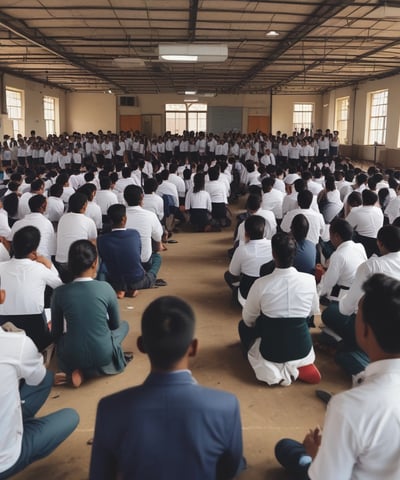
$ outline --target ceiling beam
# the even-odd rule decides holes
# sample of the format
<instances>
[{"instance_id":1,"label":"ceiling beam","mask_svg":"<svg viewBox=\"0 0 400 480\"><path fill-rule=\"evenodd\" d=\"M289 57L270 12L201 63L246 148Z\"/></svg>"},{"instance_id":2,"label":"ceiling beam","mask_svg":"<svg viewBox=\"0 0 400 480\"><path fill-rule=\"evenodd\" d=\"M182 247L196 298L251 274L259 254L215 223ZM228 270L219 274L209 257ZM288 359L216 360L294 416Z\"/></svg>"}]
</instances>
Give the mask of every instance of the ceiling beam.
<instances>
[{"instance_id":1,"label":"ceiling beam","mask_svg":"<svg viewBox=\"0 0 400 480\"><path fill-rule=\"evenodd\" d=\"M191 42L195 41L196 37L196 29L198 10L198 0L190 0L189 15L189 21L188 38L189 42Z\"/></svg>"}]
</instances>

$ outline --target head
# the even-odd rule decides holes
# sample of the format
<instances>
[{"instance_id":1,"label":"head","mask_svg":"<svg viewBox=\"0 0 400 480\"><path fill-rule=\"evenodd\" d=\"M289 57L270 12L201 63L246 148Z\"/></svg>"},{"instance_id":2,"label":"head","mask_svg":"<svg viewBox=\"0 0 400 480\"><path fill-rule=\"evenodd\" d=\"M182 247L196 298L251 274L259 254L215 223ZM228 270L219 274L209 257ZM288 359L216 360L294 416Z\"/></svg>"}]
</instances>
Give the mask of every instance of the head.
<instances>
[{"instance_id":1,"label":"head","mask_svg":"<svg viewBox=\"0 0 400 480\"><path fill-rule=\"evenodd\" d=\"M293 219L291 225L291 232L293 236L297 242L303 241L307 236L309 229L309 223L307 218L302 214L297 214Z\"/></svg>"},{"instance_id":2,"label":"head","mask_svg":"<svg viewBox=\"0 0 400 480\"><path fill-rule=\"evenodd\" d=\"M141 351L148 354L153 370L167 371L176 369L174 368L183 361L187 361L188 357L195 355L197 347L197 342L194 338L195 318L192 308L184 301L178 297L168 296L156 298L145 310L142 317L141 327L142 333L138 340L138 346Z\"/></svg>"},{"instance_id":3,"label":"head","mask_svg":"<svg viewBox=\"0 0 400 480\"><path fill-rule=\"evenodd\" d=\"M256 240L264 238L265 222L265 218L258 215L253 215L246 219L244 225L246 238L250 240Z\"/></svg>"},{"instance_id":4,"label":"head","mask_svg":"<svg viewBox=\"0 0 400 480\"><path fill-rule=\"evenodd\" d=\"M372 361L387 358L395 358L400 356L400 282L393 278L379 273L371 276L363 285L364 295L360 300L356 320L356 337L359 345L370 357Z\"/></svg>"},{"instance_id":5,"label":"head","mask_svg":"<svg viewBox=\"0 0 400 480\"><path fill-rule=\"evenodd\" d=\"M43 214L46 210L47 204L47 200L45 196L38 194L39 195L34 195L30 198L28 202L31 212L36 213L41 213Z\"/></svg>"},{"instance_id":6,"label":"head","mask_svg":"<svg viewBox=\"0 0 400 480\"><path fill-rule=\"evenodd\" d=\"M158 187L158 183L156 179L154 178L147 178L144 182L143 188L145 194L151 194L156 191Z\"/></svg>"},{"instance_id":7,"label":"head","mask_svg":"<svg viewBox=\"0 0 400 480\"><path fill-rule=\"evenodd\" d=\"M311 191L307 190L303 190L298 193L297 202L298 202L298 206L302 209L309 209L311 205L313 199L313 195Z\"/></svg>"},{"instance_id":8,"label":"head","mask_svg":"<svg viewBox=\"0 0 400 480\"><path fill-rule=\"evenodd\" d=\"M385 225L378 231L377 238L377 242L379 250L382 255L389 253L392 253L400 251L400 228L394 225Z\"/></svg>"},{"instance_id":9,"label":"head","mask_svg":"<svg viewBox=\"0 0 400 480\"><path fill-rule=\"evenodd\" d=\"M288 268L292 266L296 252L296 243L294 238L290 235L284 232L279 232L274 235L271 240L273 258L274 258L277 268Z\"/></svg>"},{"instance_id":10,"label":"head","mask_svg":"<svg viewBox=\"0 0 400 480\"><path fill-rule=\"evenodd\" d=\"M121 204L113 204L108 208L107 213L107 214L110 219L112 223L113 228L124 227L126 223L126 209L125 205Z\"/></svg>"},{"instance_id":11,"label":"head","mask_svg":"<svg viewBox=\"0 0 400 480\"><path fill-rule=\"evenodd\" d=\"M44 189L44 181L41 179L36 179L31 182L31 192L38 193L43 193Z\"/></svg>"},{"instance_id":12,"label":"head","mask_svg":"<svg viewBox=\"0 0 400 480\"><path fill-rule=\"evenodd\" d=\"M36 255L36 251L39 245L40 241L40 231L36 227L32 226L26 226L17 231L14 235L12 243L15 258L17 259L30 258L35 259Z\"/></svg>"},{"instance_id":13,"label":"head","mask_svg":"<svg viewBox=\"0 0 400 480\"><path fill-rule=\"evenodd\" d=\"M103 175L99 177L100 179L100 186L101 190L109 190L111 187L111 180L109 176L107 175Z\"/></svg>"},{"instance_id":14,"label":"head","mask_svg":"<svg viewBox=\"0 0 400 480\"><path fill-rule=\"evenodd\" d=\"M96 248L93 243L88 240L77 240L71 244L69 251L68 258L68 267L74 279L75 278L79 277L86 272L90 271L93 276L95 276L97 267L97 252Z\"/></svg>"},{"instance_id":15,"label":"head","mask_svg":"<svg viewBox=\"0 0 400 480\"><path fill-rule=\"evenodd\" d=\"M213 167L208 170L208 172L209 180L212 181L218 180L219 176L219 171L218 167Z\"/></svg>"},{"instance_id":16,"label":"head","mask_svg":"<svg viewBox=\"0 0 400 480\"><path fill-rule=\"evenodd\" d=\"M193 188L193 192L196 193L202 190L204 190L205 184L204 174L202 173L197 173L194 175L193 182L194 186Z\"/></svg>"},{"instance_id":17,"label":"head","mask_svg":"<svg viewBox=\"0 0 400 480\"><path fill-rule=\"evenodd\" d=\"M261 199L259 195L249 194L249 195L246 202L246 207L249 212L254 212L260 209L261 203Z\"/></svg>"},{"instance_id":18,"label":"head","mask_svg":"<svg viewBox=\"0 0 400 480\"><path fill-rule=\"evenodd\" d=\"M88 201L88 197L84 194L85 193L77 192L70 196L68 203L68 212L73 213L84 213L86 209Z\"/></svg>"},{"instance_id":19,"label":"head","mask_svg":"<svg viewBox=\"0 0 400 480\"><path fill-rule=\"evenodd\" d=\"M351 208L361 206L362 204L362 197L360 193L355 191L351 192L347 199L347 203Z\"/></svg>"},{"instance_id":20,"label":"head","mask_svg":"<svg viewBox=\"0 0 400 480\"><path fill-rule=\"evenodd\" d=\"M124 192L124 198L128 205L129 206L137 206L141 204L143 199L143 191L141 187L136 185L129 185L125 187Z\"/></svg>"},{"instance_id":21,"label":"head","mask_svg":"<svg viewBox=\"0 0 400 480\"><path fill-rule=\"evenodd\" d=\"M364 189L362 193L362 198L363 206L372 206L376 204L378 200L378 197L376 193L368 189Z\"/></svg>"},{"instance_id":22,"label":"head","mask_svg":"<svg viewBox=\"0 0 400 480\"><path fill-rule=\"evenodd\" d=\"M265 177L262 181L262 189L264 193L270 192L271 191L273 187L275 182L275 178L273 177Z\"/></svg>"},{"instance_id":23,"label":"head","mask_svg":"<svg viewBox=\"0 0 400 480\"><path fill-rule=\"evenodd\" d=\"M330 239L334 247L336 248L342 243L353 239L353 227L345 219L337 218L331 222L329 231L330 233Z\"/></svg>"}]
</instances>

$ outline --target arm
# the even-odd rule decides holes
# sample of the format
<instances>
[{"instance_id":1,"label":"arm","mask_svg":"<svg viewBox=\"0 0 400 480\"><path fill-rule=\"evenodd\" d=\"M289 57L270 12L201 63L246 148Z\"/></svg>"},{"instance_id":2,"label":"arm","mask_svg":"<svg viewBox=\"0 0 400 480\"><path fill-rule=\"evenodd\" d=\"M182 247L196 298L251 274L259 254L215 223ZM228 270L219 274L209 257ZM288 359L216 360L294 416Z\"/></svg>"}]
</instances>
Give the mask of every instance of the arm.
<instances>
[{"instance_id":1,"label":"arm","mask_svg":"<svg viewBox=\"0 0 400 480\"><path fill-rule=\"evenodd\" d=\"M56 289L53 293L51 300L51 318L52 326L51 333L53 338L55 342L63 335L64 327L64 317L62 308L59 300L60 290Z\"/></svg>"},{"instance_id":2,"label":"arm","mask_svg":"<svg viewBox=\"0 0 400 480\"><path fill-rule=\"evenodd\" d=\"M320 296L329 295L333 287L337 284L342 266L334 252L330 258L329 265L327 270L322 277L321 281L319 285L319 292Z\"/></svg>"},{"instance_id":3,"label":"arm","mask_svg":"<svg viewBox=\"0 0 400 480\"><path fill-rule=\"evenodd\" d=\"M242 315L244 323L249 327L255 327L256 321L261 313L261 296L262 292L259 291L259 280L256 280L250 289L245 305L243 309Z\"/></svg>"},{"instance_id":4,"label":"arm","mask_svg":"<svg viewBox=\"0 0 400 480\"><path fill-rule=\"evenodd\" d=\"M351 315L357 311L358 303L363 294L362 286L364 282L369 276L368 260L359 266L356 273L355 277L350 289L347 293L339 302L339 311L344 315Z\"/></svg>"},{"instance_id":5,"label":"arm","mask_svg":"<svg viewBox=\"0 0 400 480\"><path fill-rule=\"evenodd\" d=\"M118 301L114 291L110 285L105 282L100 282L104 284L104 287L108 289L109 296L108 301L107 310L109 318L108 322L109 324L110 330L116 330L120 325L120 318Z\"/></svg>"}]
</instances>

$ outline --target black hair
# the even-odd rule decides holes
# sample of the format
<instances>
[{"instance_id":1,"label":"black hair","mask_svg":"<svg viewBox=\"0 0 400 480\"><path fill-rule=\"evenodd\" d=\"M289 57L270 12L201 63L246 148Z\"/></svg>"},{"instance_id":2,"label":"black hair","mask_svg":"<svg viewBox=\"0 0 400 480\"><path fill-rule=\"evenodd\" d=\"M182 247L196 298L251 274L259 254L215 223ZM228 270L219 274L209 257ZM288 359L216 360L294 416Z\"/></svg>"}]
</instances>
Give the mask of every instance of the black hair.
<instances>
[{"instance_id":1,"label":"black hair","mask_svg":"<svg viewBox=\"0 0 400 480\"><path fill-rule=\"evenodd\" d=\"M196 173L194 176L193 181L194 185L193 189L193 193L197 193L203 190L204 190L205 183L204 174L202 173Z\"/></svg>"},{"instance_id":2,"label":"black hair","mask_svg":"<svg viewBox=\"0 0 400 480\"><path fill-rule=\"evenodd\" d=\"M40 237L41 237L39 229L33 226L27 226L22 228L15 233L13 237L12 245L14 253L15 258L18 259L26 258L29 254L37 250L40 242Z\"/></svg>"},{"instance_id":3,"label":"black hair","mask_svg":"<svg viewBox=\"0 0 400 480\"><path fill-rule=\"evenodd\" d=\"M18 194L14 192L11 193L3 197L2 201L4 210L7 212L8 216L12 218L16 216L17 212L18 212L19 198Z\"/></svg>"},{"instance_id":4,"label":"black hair","mask_svg":"<svg viewBox=\"0 0 400 480\"><path fill-rule=\"evenodd\" d=\"M213 167L208 170L208 172L209 180L212 181L218 180L220 172L219 168L217 167Z\"/></svg>"},{"instance_id":5,"label":"black hair","mask_svg":"<svg viewBox=\"0 0 400 480\"><path fill-rule=\"evenodd\" d=\"M56 183L62 185L62 186L66 184L67 183L69 179L69 175L67 173L63 172L64 173L60 173L58 177L56 179Z\"/></svg>"},{"instance_id":6,"label":"black hair","mask_svg":"<svg viewBox=\"0 0 400 480\"><path fill-rule=\"evenodd\" d=\"M273 236L271 240L272 250L274 257L277 263L277 268L290 268L293 264L294 258L296 254L296 243L294 238L290 235L284 232L278 232Z\"/></svg>"},{"instance_id":7,"label":"black hair","mask_svg":"<svg viewBox=\"0 0 400 480\"><path fill-rule=\"evenodd\" d=\"M297 200L298 206L302 209L306 209L310 208L311 205L313 200L313 195L311 191L307 190L303 190L298 193Z\"/></svg>"},{"instance_id":8,"label":"black hair","mask_svg":"<svg viewBox=\"0 0 400 480\"><path fill-rule=\"evenodd\" d=\"M271 177L267 177L263 178L262 183L262 189L264 193L268 192L272 189L275 182L275 178L270 176Z\"/></svg>"},{"instance_id":9,"label":"black hair","mask_svg":"<svg viewBox=\"0 0 400 480\"><path fill-rule=\"evenodd\" d=\"M63 192L63 186L59 184L55 183L50 187L49 192L50 196L56 197L60 198L62 196Z\"/></svg>"},{"instance_id":10,"label":"black hair","mask_svg":"<svg viewBox=\"0 0 400 480\"><path fill-rule=\"evenodd\" d=\"M304 179L300 178L295 180L294 185L295 191L300 193L300 192L305 190L307 186L307 185Z\"/></svg>"},{"instance_id":11,"label":"black hair","mask_svg":"<svg viewBox=\"0 0 400 480\"><path fill-rule=\"evenodd\" d=\"M111 180L109 176L107 175L100 175L99 178L100 186L101 190L109 190L111 187Z\"/></svg>"},{"instance_id":12,"label":"black hair","mask_svg":"<svg viewBox=\"0 0 400 480\"><path fill-rule=\"evenodd\" d=\"M290 228L293 236L297 242L303 241L307 236L309 229L309 222L306 216L302 214L297 214L292 220L291 226Z\"/></svg>"},{"instance_id":13,"label":"black hair","mask_svg":"<svg viewBox=\"0 0 400 480\"><path fill-rule=\"evenodd\" d=\"M88 201L88 196L80 192L76 192L70 196L68 203L68 212L75 213L81 213L81 211L84 206Z\"/></svg>"},{"instance_id":14,"label":"black hair","mask_svg":"<svg viewBox=\"0 0 400 480\"><path fill-rule=\"evenodd\" d=\"M158 187L158 183L156 179L154 178L148 178L144 181L143 188L145 194L150 194L156 191Z\"/></svg>"},{"instance_id":15,"label":"black hair","mask_svg":"<svg viewBox=\"0 0 400 480\"><path fill-rule=\"evenodd\" d=\"M127 202L128 206L136 206L140 204L143 195L143 191L141 187L137 185L132 184L125 187L123 195L126 202Z\"/></svg>"},{"instance_id":16,"label":"black hair","mask_svg":"<svg viewBox=\"0 0 400 480\"><path fill-rule=\"evenodd\" d=\"M245 231L251 240L255 240L264 238L265 222L265 218L261 216L257 215L253 215L248 218L245 221L244 227Z\"/></svg>"},{"instance_id":17,"label":"black hair","mask_svg":"<svg viewBox=\"0 0 400 480\"><path fill-rule=\"evenodd\" d=\"M125 205L121 204L113 204L108 208L107 213L107 214L111 221L113 225L113 226L118 225L120 225L122 221L124 216L126 216L126 209Z\"/></svg>"},{"instance_id":18,"label":"black hair","mask_svg":"<svg viewBox=\"0 0 400 480\"><path fill-rule=\"evenodd\" d=\"M351 192L347 198L347 203L352 207L356 207L362 205L362 197L360 192L354 191L352 192Z\"/></svg>"},{"instance_id":19,"label":"black hair","mask_svg":"<svg viewBox=\"0 0 400 480\"><path fill-rule=\"evenodd\" d=\"M247 197L246 206L247 210L252 211L256 211L260 208L261 204L261 199L259 195L251 194Z\"/></svg>"},{"instance_id":20,"label":"black hair","mask_svg":"<svg viewBox=\"0 0 400 480\"><path fill-rule=\"evenodd\" d=\"M38 191L44 187L44 181L41 179L36 179L31 182L31 191Z\"/></svg>"},{"instance_id":21,"label":"black hair","mask_svg":"<svg viewBox=\"0 0 400 480\"><path fill-rule=\"evenodd\" d=\"M393 278L383 274L378 273L371 276L363 285L364 295L362 303L362 321L368 325L372 330L377 342L383 351L389 354L400 354L400 282Z\"/></svg>"},{"instance_id":22,"label":"black hair","mask_svg":"<svg viewBox=\"0 0 400 480\"><path fill-rule=\"evenodd\" d=\"M362 192L362 201L364 206L370 206L375 205L378 200L378 197L376 193L368 189L364 189Z\"/></svg>"},{"instance_id":23,"label":"black hair","mask_svg":"<svg viewBox=\"0 0 400 480\"><path fill-rule=\"evenodd\" d=\"M389 252L396 252L400 251L400 228L394 225L385 225L378 231L377 238Z\"/></svg>"},{"instance_id":24,"label":"black hair","mask_svg":"<svg viewBox=\"0 0 400 480\"><path fill-rule=\"evenodd\" d=\"M47 200L45 196L43 195L37 194L39 195L34 195L30 198L28 202L31 212L39 212L39 211L44 204L45 204Z\"/></svg>"},{"instance_id":25,"label":"black hair","mask_svg":"<svg viewBox=\"0 0 400 480\"><path fill-rule=\"evenodd\" d=\"M153 366L163 370L168 370L182 358L184 357L193 339L195 324L195 317L192 308L184 301L178 297L168 296L164 296L156 299L146 308L142 316L141 326L143 345L144 349L149 356Z\"/></svg>"},{"instance_id":26,"label":"black hair","mask_svg":"<svg viewBox=\"0 0 400 480\"><path fill-rule=\"evenodd\" d=\"M92 242L86 239L82 239L76 241L72 243L69 249L68 258L68 268L74 279L90 268L97 258L97 252L96 248Z\"/></svg>"},{"instance_id":27,"label":"black hair","mask_svg":"<svg viewBox=\"0 0 400 480\"><path fill-rule=\"evenodd\" d=\"M350 224L349 222L344 219L338 218L337 218L333 220L332 221L330 225L330 233L334 233L338 234L343 241L343 242L351 240L353 237L353 228Z\"/></svg>"}]
</instances>

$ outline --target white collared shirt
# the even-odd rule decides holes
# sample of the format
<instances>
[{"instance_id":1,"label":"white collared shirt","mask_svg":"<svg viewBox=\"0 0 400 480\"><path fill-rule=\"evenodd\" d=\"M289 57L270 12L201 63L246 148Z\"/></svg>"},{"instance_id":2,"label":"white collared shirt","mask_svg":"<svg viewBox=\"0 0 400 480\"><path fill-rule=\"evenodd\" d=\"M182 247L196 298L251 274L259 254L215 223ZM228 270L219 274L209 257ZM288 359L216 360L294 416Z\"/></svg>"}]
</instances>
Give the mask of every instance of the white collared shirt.
<instances>
[{"instance_id":1,"label":"white collared shirt","mask_svg":"<svg viewBox=\"0 0 400 480\"><path fill-rule=\"evenodd\" d=\"M347 216L346 219L359 235L372 238L376 238L379 230L383 225L384 218L383 213L381 209L375 206L364 206L355 209L353 208Z\"/></svg>"},{"instance_id":2,"label":"white collared shirt","mask_svg":"<svg viewBox=\"0 0 400 480\"><path fill-rule=\"evenodd\" d=\"M365 371L365 379L362 384L349 390L334 396L330 401L327 408L321 445L317 454L308 471L311 480L339 480L398 480L400 476L400 460L398 440L400 436L400 359L378 360L368 365Z\"/></svg>"},{"instance_id":3,"label":"white collared shirt","mask_svg":"<svg viewBox=\"0 0 400 480\"><path fill-rule=\"evenodd\" d=\"M238 246L234 253L229 266L229 272L233 275L238 276L242 274L254 277L259 277L260 273L260 267L264 264L272 260L272 254L271 241L264 238L263 239L251 240Z\"/></svg>"}]
</instances>

